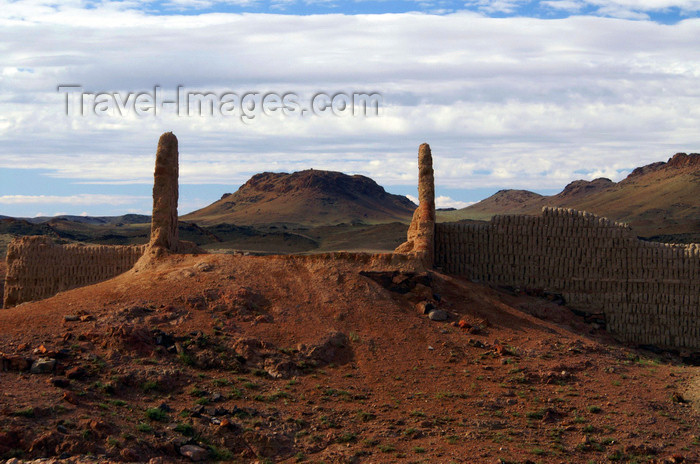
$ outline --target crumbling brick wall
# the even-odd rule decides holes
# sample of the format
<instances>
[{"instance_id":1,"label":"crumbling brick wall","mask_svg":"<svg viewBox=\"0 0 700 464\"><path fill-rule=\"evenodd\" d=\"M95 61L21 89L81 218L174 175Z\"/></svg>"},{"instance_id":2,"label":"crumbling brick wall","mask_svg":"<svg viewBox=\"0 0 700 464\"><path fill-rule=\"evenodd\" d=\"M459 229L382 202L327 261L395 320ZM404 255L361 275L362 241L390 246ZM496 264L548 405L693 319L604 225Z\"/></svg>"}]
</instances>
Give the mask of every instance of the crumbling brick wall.
<instances>
[{"instance_id":1,"label":"crumbling brick wall","mask_svg":"<svg viewBox=\"0 0 700 464\"><path fill-rule=\"evenodd\" d=\"M608 329L622 339L639 344L650 344L666 347L700 349L700 256L700 245L674 245L640 241L628 227L588 213L558 208L544 208L542 216L495 216L490 223L479 224L459 223L440 223L436 225L436 265L447 272L494 284L544 290L563 295L568 306L580 310L605 313Z\"/></svg>"},{"instance_id":2,"label":"crumbling brick wall","mask_svg":"<svg viewBox=\"0 0 700 464\"><path fill-rule=\"evenodd\" d=\"M93 284L109 279L129 270L144 253L145 246L109 246L76 244L66 245L57 245L51 239L41 236L29 236L15 239L7 247L7 271L4 292L4 308L9 308L21 303L50 297L61 291Z\"/></svg>"}]
</instances>

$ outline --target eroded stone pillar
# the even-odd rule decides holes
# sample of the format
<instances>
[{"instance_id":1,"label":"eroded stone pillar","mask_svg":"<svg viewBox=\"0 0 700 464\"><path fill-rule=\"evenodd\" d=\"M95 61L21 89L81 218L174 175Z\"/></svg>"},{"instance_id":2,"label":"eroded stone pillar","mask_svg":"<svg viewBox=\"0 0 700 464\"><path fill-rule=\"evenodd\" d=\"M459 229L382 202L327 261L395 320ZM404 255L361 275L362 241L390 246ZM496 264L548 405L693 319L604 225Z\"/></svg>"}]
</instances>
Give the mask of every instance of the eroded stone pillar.
<instances>
[{"instance_id":1,"label":"eroded stone pillar","mask_svg":"<svg viewBox=\"0 0 700 464\"><path fill-rule=\"evenodd\" d=\"M420 146L418 156L419 178L418 190L419 196L419 204L413 216L407 235L407 241L398 247L394 252L401 253L416 253L422 259L426 267L432 267L434 260L435 207L434 170L433 172L431 151L428 143L424 143Z\"/></svg>"},{"instance_id":2,"label":"eroded stone pillar","mask_svg":"<svg viewBox=\"0 0 700 464\"><path fill-rule=\"evenodd\" d=\"M157 150L154 176L153 197L153 205L150 242L149 247L154 248L162 248L173 252L177 251L178 245L178 188L179 166L178 140L172 132L167 132L160 136Z\"/></svg>"}]
</instances>

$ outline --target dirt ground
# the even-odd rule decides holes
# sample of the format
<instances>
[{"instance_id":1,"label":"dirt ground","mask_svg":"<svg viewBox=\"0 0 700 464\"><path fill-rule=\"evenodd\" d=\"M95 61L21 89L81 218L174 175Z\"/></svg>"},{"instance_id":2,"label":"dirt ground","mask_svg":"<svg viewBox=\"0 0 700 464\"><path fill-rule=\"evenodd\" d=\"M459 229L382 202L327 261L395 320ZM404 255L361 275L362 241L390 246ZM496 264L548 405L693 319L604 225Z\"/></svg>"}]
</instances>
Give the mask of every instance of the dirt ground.
<instances>
[{"instance_id":1,"label":"dirt ground","mask_svg":"<svg viewBox=\"0 0 700 464\"><path fill-rule=\"evenodd\" d=\"M153 268L132 271L106 282L0 312L0 349L4 371L0 372L0 456L21 458L62 457L70 462L91 454L102 460L155 463L200 460L218 460L236 462L509 463L697 462L700 445L697 411L688 402L699 368L684 365L671 356L638 351L615 342L604 330L596 330L553 302L531 297L506 295L484 286L441 274L399 274L373 258L357 259L347 255L269 257L206 255L169 257ZM428 302L447 313L447 321L432 321L422 311Z\"/></svg>"},{"instance_id":2,"label":"dirt ground","mask_svg":"<svg viewBox=\"0 0 700 464\"><path fill-rule=\"evenodd\" d=\"M0 308L2 308L2 303L1 299L4 294L4 289L6 270L6 264L4 259L3 259L1 260L0 261Z\"/></svg>"}]
</instances>

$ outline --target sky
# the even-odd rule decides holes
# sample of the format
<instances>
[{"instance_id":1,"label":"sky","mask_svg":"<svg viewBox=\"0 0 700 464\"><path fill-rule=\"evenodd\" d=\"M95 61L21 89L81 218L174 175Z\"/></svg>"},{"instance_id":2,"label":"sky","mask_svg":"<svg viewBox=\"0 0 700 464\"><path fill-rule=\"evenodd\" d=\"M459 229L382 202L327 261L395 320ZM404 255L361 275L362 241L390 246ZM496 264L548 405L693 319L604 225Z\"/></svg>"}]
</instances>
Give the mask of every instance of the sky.
<instances>
[{"instance_id":1,"label":"sky","mask_svg":"<svg viewBox=\"0 0 700 464\"><path fill-rule=\"evenodd\" d=\"M438 207L463 207L505 188L523 188L546 194L556 193L573 180L606 177L618 182L637 166L668 159L676 152L700 152L700 0L508 0L426 1L238 0L92 1L0 0L0 215L19 216L150 214L155 147L160 133L173 130L180 142L180 214L200 208L235 190L251 176L262 171L290 172L312 168L367 175L391 192L416 197L418 145L427 141L433 150Z\"/></svg>"}]
</instances>

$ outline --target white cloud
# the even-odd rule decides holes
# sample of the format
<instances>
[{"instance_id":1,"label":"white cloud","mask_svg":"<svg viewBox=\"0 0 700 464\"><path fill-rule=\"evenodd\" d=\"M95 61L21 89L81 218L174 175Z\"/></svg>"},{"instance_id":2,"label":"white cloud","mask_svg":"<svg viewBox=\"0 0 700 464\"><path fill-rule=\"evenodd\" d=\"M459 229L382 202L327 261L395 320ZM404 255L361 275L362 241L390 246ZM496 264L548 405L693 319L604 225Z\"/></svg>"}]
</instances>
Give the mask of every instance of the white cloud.
<instances>
[{"instance_id":1,"label":"white cloud","mask_svg":"<svg viewBox=\"0 0 700 464\"><path fill-rule=\"evenodd\" d=\"M698 89L700 85L700 19L689 19L674 25L587 16L553 20L518 17L494 19L467 12L443 16L412 14L365 16L311 16L206 14L193 16L154 16L106 1L86 10L81 3L18 2L0 3L0 57L0 169L41 169L51 177L91 183L151 184L156 141L161 132L173 130L180 139L181 183L219 183L237 186L253 174L264 170L289 171L313 167L368 175L384 185L415 185L417 178L416 153L419 143L429 141L434 152L437 186L456 189L494 187L553 189L581 177L577 172L584 170L610 174L669 157L677 151L700 151ZM166 113L158 117L65 117L57 84L80 83L88 90L145 91L158 84L171 93L179 83L200 90L255 90L296 91L306 96L318 91L378 91L385 97L380 118L260 118L246 126L237 119L182 117ZM637 13L672 6L666 1L586 3L595 9L611 5ZM0 190L0 204L41 203L49 200L13 199L13 192ZM699 6L690 0L673 4L688 11ZM492 8L515 8L517 2L491 3ZM141 196L134 208L147 209L149 198ZM549 7L575 6L561 0L548 2Z\"/></svg>"},{"instance_id":2,"label":"white cloud","mask_svg":"<svg viewBox=\"0 0 700 464\"><path fill-rule=\"evenodd\" d=\"M471 0L466 2L466 5L478 8L482 12L490 14L495 13L512 13L523 4L528 2L526 0Z\"/></svg>"},{"instance_id":3,"label":"white cloud","mask_svg":"<svg viewBox=\"0 0 700 464\"><path fill-rule=\"evenodd\" d=\"M672 8L677 8L683 11L695 11L700 10L700 0L584 0L592 5L605 6L610 6L623 8L631 10L642 11L660 11Z\"/></svg>"},{"instance_id":4,"label":"white cloud","mask_svg":"<svg viewBox=\"0 0 700 464\"><path fill-rule=\"evenodd\" d=\"M149 198L149 197L125 195L80 194L76 195L63 196L51 195L4 195L0 196L0 204L10 205L19 204L59 204L82 205L92 205L96 204L111 205L126 205ZM66 213L56 213L56 215L64 214Z\"/></svg>"},{"instance_id":5,"label":"white cloud","mask_svg":"<svg viewBox=\"0 0 700 464\"><path fill-rule=\"evenodd\" d=\"M437 196L435 200L436 202L436 208L453 208L460 209L471 205L476 202L466 202L452 199L448 196Z\"/></svg>"},{"instance_id":6,"label":"white cloud","mask_svg":"<svg viewBox=\"0 0 700 464\"><path fill-rule=\"evenodd\" d=\"M649 15L645 12L641 11L616 3L608 4L597 9L597 14L610 17L617 18L635 20L644 20L649 19Z\"/></svg>"},{"instance_id":7,"label":"white cloud","mask_svg":"<svg viewBox=\"0 0 700 464\"><path fill-rule=\"evenodd\" d=\"M476 202L466 202L452 199L449 196L439 195L435 198L436 208L454 208L458 209L466 207L471 205ZM418 198L412 195L405 195L407 198L416 204L420 203L419 202Z\"/></svg>"},{"instance_id":8,"label":"white cloud","mask_svg":"<svg viewBox=\"0 0 700 464\"><path fill-rule=\"evenodd\" d=\"M548 1L544 1L540 2L540 5L557 10L560 10L573 13L581 11L584 6L584 2L580 1L572 0L552 0Z\"/></svg>"},{"instance_id":9,"label":"white cloud","mask_svg":"<svg viewBox=\"0 0 700 464\"><path fill-rule=\"evenodd\" d=\"M192 9L207 9L215 6L228 5L234 5L243 7L247 7L259 5L261 3L256 0L168 0L162 3L167 8L172 8L177 10Z\"/></svg>"}]
</instances>

